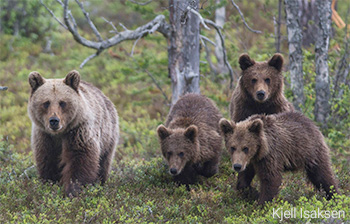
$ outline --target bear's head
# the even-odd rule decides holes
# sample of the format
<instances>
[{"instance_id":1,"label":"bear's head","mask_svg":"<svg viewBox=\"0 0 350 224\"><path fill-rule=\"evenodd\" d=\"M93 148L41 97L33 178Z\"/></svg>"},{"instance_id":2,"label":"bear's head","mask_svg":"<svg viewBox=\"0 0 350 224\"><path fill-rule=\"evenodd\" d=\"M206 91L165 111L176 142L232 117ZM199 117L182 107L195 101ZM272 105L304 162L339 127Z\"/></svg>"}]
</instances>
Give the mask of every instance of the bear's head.
<instances>
[{"instance_id":1,"label":"bear's head","mask_svg":"<svg viewBox=\"0 0 350 224\"><path fill-rule=\"evenodd\" d=\"M253 119L248 119L239 123L235 123L224 118L220 119L219 125L224 137L226 147L231 158L233 169L238 172L244 171L249 163L253 160L258 161L264 158L268 153L267 141L265 136L264 129L264 125L262 119L256 117Z\"/></svg>"},{"instance_id":2,"label":"bear's head","mask_svg":"<svg viewBox=\"0 0 350 224\"><path fill-rule=\"evenodd\" d=\"M84 104L79 93L80 75L78 72L73 70L66 75L65 79L45 79L37 72L31 72L29 75L29 82L31 89L31 95L28 104L28 113L33 123L45 132L54 135L63 133L70 127L74 127L77 121L77 117L82 115Z\"/></svg>"},{"instance_id":3,"label":"bear's head","mask_svg":"<svg viewBox=\"0 0 350 224\"><path fill-rule=\"evenodd\" d=\"M169 173L174 176L179 175L183 170L188 163L196 163L199 151L198 129L195 125L191 125L185 129L180 128L174 129L167 128L163 125L159 125L157 129L158 136L160 141L162 153L167 162L169 166Z\"/></svg>"},{"instance_id":4,"label":"bear's head","mask_svg":"<svg viewBox=\"0 0 350 224\"><path fill-rule=\"evenodd\" d=\"M239 59L240 68L242 69L242 75L240 81L241 88L251 97L258 103L263 103L271 99L277 94L282 93L283 89L283 77L281 72L283 64L283 56L280 54L275 54L269 61L261 62L256 62L247 55L249 54L242 54Z\"/></svg>"}]
</instances>

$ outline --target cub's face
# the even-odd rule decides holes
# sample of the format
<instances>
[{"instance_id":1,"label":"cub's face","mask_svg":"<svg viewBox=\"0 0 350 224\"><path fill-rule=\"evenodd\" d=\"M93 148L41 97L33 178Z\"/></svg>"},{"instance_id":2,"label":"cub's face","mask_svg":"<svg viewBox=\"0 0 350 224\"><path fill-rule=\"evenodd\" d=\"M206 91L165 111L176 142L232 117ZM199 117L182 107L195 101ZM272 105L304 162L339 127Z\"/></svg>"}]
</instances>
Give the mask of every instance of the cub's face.
<instances>
[{"instance_id":1,"label":"cub's face","mask_svg":"<svg viewBox=\"0 0 350 224\"><path fill-rule=\"evenodd\" d=\"M257 102L262 103L266 102L278 92L282 91L283 85L283 78L281 74L283 63L283 58L280 54L276 54L267 62L259 62L257 63L245 54L240 57L239 61L242 72L241 83L244 90L248 92L251 97Z\"/></svg>"},{"instance_id":2,"label":"cub's face","mask_svg":"<svg viewBox=\"0 0 350 224\"><path fill-rule=\"evenodd\" d=\"M193 162L196 155L196 153L199 149L198 137L197 136L198 131L196 126L192 125L185 129L169 129L162 125L160 125L157 129L158 134L161 146L162 153L167 162L169 166L169 173L173 176L179 175L185 167L188 162Z\"/></svg>"},{"instance_id":3,"label":"cub's face","mask_svg":"<svg viewBox=\"0 0 350 224\"><path fill-rule=\"evenodd\" d=\"M254 159L261 159L264 155L264 149L260 146L262 146L262 141L261 136L263 125L262 121L259 119L252 121L246 121L240 122L236 124L223 118L220 121L220 126L221 130L224 135L225 143L226 147L231 158L233 170L237 172L241 172L245 170L248 164Z\"/></svg>"},{"instance_id":4,"label":"cub's face","mask_svg":"<svg viewBox=\"0 0 350 224\"><path fill-rule=\"evenodd\" d=\"M78 115L78 111L81 106L79 104L79 99L78 88L80 77L78 73L73 71L67 75L66 79L43 79L38 72L32 72L29 77L29 82L31 86L31 96L29 100L28 107L29 116L34 123L44 131L53 135L63 133L66 129Z\"/></svg>"}]
</instances>

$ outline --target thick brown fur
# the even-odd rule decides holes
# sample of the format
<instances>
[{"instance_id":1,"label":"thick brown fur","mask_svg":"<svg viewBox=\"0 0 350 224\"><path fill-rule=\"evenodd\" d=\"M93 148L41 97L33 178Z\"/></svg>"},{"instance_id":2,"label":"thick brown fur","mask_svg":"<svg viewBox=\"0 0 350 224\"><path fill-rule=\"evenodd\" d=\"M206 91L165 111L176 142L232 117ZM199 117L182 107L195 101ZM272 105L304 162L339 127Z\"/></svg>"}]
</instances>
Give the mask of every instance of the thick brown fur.
<instances>
[{"instance_id":1,"label":"thick brown fur","mask_svg":"<svg viewBox=\"0 0 350 224\"><path fill-rule=\"evenodd\" d=\"M32 133L31 142L39 175L43 180L60 181L64 186L66 194L70 196L76 196L81 189L82 185L93 183L99 180L103 183L107 180L115 150L119 137L118 114L113 104L99 89L88 83L80 80L80 74L76 71L72 71L67 74L66 79L45 79L37 72L31 72L29 76L29 81L31 88L31 95L28 104L28 112L32 122Z\"/></svg>"},{"instance_id":2,"label":"thick brown fur","mask_svg":"<svg viewBox=\"0 0 350 224\"><path fill-rule=\"evenodd\" d=\"M253 114L273 114L288 111L293 111L294 109L291 103L289 103L283 94L283 77L281 72L283 64L283 56L280 54L275 54L269 61L261 62L256 62L246 54L242 54L239 59L239 63L242 70L242 74L234 91L231 98L230 111L231 119L236 122L242 121ZM262 98L259 98L259 94L261 94Z\"/></svg>"},{"instance_id":3,"label":"thick brown fur","mask_svg":"<svg viewBox=\"0 0 350 224\"><path fill-rule=\"evenodd\" d=\"M174 176L175 181L184 184L192 184L196 182L197 175L202 175L209 178L218 172L218 165L221 154L222 140L218 123L222 116L216 106L211 100L204 96L196 94L188 94L180 98L170 111L165 125L160 125L157 130L161 146L161 151L169 166L169 173Z\"/></svg>"},{"instance_id":4,"label":"thick brown fur","mask_svg":"<svg viewBox=\"0 0 350 224\"><path fill-rule=\"evenodd\" d=\"M326 191L327 199L332 198L334 192L337 192L337 184L331 167L329 151L322 134L313 122L299 112L287 112L274 115L254 115L241 122L237 123L223 119L220 120L220 126L224 135L225 143L232 160L233 169L239 172L244 172L252 164L260 181L260 192L258 204L262 204L273 199L278 193L282 180L282 171L288 171L305 170L308 178L314 185L318 189L322 188ZM249 186L255 174L253 174L245 182L241 182L240 188ZM334 190L331 190L331 186L334 186Z\"/></svg>"},{"instance_id":5,"label":"thick brown fur","mask_svg":"<svg viewBox=\"0 0 350 224\"><path fill-rule=\"evenodd\" d=\"M230 110L231 119L235 122L243 121L250 116L256 114L273 114L290 111L294 111L293 105L287 101L283 94L283 87L284 85L282 73L283 61L283 56L280 54L275 54L270 60L263 62L256 62L246 54L242 54L239 59L239 63L242 70L242 74L236 87L231 97ZM255 174L254 166L248 166L244 172L240 172L238 176L237 189L242 189L249 188L252 195L257 193L246 183L250 183ZM264 93L263 99L259 99L257 94L259 91Z\"/></svg>"}]
</instances>

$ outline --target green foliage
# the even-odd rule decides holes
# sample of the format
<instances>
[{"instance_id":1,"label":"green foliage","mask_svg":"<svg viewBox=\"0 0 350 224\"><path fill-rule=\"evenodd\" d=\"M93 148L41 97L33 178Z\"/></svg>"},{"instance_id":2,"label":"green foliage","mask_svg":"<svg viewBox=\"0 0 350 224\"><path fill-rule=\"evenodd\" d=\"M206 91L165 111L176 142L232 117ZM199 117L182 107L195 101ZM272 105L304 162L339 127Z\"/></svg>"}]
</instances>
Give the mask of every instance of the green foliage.
<instances>
[{"instance_id":1,"label":"green foliage","mask_svg":"<svg viewBox=\"0 0 350 224\"><path fill-rule=\"evenodd\" d=\"M340 87L344 92L340 99L332 99L332 115L327 130L322 130L331 149L332 165L339 183L340 193L334 200L325 201L323 192L317 192L302 173L285 173L279 196L265 206L258 206L256 201L246 200L235 189L238 174L233 174L230 159L224 150L220 166L220 172L212 178L201 178L198 184L191 186L191 190L187 191L185 186L177 186L172 180L161 154L155 128L165 121L169 107L163 95L151 78L151 73L169 100L171 95L171 84L168 76L167 43L160 33L156 33L139 40L135 48L133 59L129 56L134 42L125 42L104 52L98 57L92 60L82 69L77 68L86 57L94 52L77 44L68 32L56 32L51 33L53 55L42 54L42 40L33 41L33 37L14 36L6 34L0 35L0 85L9 86L8 92L0 92L0 175L0 223L140 223L144 222L177 223L280 223L278 217L273 217L273 210L279 208L285 211L295 208L298 212L302 209L310 211L319 209L326 210L344 211L346 215L339 220L293 218L282 221L289 223L322 222L350 222L350 201L350 142L349 138L350 120L348 113L350 98L350 89L344 85ZM105 186L95 185L86 187L78 198L70 199L65 197L63 189L59 184L43 183L39 180L30 146L31 124L27 114L27 104L30 88L27 80L29 72L37 70L46 78L63 78L71 69L78 69L84 80L91 82L102 90L115 104L119 114L121 135L110 177ZM246 31L238 14L228 10L229 21L225 26L226 44L229 61L236 73L240 72L237 60L240 54L245 51L258 61L266 60L274 54L273 38L269 35L274 29L270 20L276 0L266 1L237 1L245 15L248 23L254 28L263 30L265 35L254 35ZM104 16L115 23L121 21L129 28L144 23L159 13L167 15L168 11L163 9L164 1L154 1L144 8L127 1L108 1L108 10L96 0L92 0L90 5L85 5L103 35L112 35L107 32L112 27L97 16L92 16L102 11L108 15ZM212 73L208 64L201 64L201 92L213 100L218 106L224 117L229 118L228 109L229 101L232 91L229 86L227 74L217 76ZM312 119L315 97L314 51L304 50L304 91L307 101L301 111ZM84 15L80 14L75 2L71 1L70 6L79 24L83 26L84 38L94 38L88 26L82 23ZM214 1L211 0L204 4L200 12L209 17L215 8ZM336 64L340 55L333 52L330 56L330 67L332 72L336 71ZM286 80L286 95L291 101L293 96L289 86L289 73L284 73ZM214 39L214 31L201 30L202 34ZM31 22L31 26L37 25L45 29L45 24ZM259 183L256 178L253 182L253 187L258 188ZM201 50L201 61L205 61L204 49ZM46 13L46 23L53 19ZM55 9L55 1L49 7ZM231 5L228 0L221 3Z\"/></svg>"},{"instance_id":2,"label":"green foliage","mask_svg":"<svg viewBox=\"0 0 350 224\"><path fill-rule=\"evenodd\" d=\"M4 33L7 34L23 36L27 37L34 41L41 40L50 33L57 27L57 24L52 21L47 19L47 12L45 8L41 5L39 1L35 1L19 0L15 1L9 0L5 0L0 2L0 14L1 22L0 26ZM52 10L58 9L58 5L50 4L48 0L48 5L54 8L50 9Z\"/></svg>"}]
</instances>

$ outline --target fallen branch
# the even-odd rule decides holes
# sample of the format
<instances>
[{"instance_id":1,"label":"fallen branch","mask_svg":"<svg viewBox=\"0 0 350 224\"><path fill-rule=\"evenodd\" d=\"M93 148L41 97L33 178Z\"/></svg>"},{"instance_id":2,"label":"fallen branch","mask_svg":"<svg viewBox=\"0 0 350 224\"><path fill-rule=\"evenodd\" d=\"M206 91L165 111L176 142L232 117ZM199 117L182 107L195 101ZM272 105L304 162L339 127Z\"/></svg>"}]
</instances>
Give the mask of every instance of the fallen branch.
<instances>
[{"instance_id":1,"label":"fallen branch","mask_svg":"<svg viewBox=\"0 0 350 224\"><path fill-rule=\"evenodd\" d=\"M137 2L133 0L128 0L131 2L139 5L144 6L152 2L154 0L150 0L146 2Z\"/></svg>"},{"instance_id":2,"label":"fallen branch","mask_svg":"<svg viewBox=\"0 0 350 224\"><path fill-rule=\"evenodd\" d=\"M137 40L149 34L151 34L157 31L163 34L167 39L170 35L170 25L166 21L164 15L160 15L156 16L153 20L144 25L139 27L135 30L128 30L124 25L120 24L124 30L123 32L118 32L115 27L110 21L109 23L114 27L112 28L116 31L116 35L108 39L103 40L102 36L100 34L90 18L88 13L85 10L82 4L77 0L75 0L84 14L86 19L98 40L99 41L92 41L87 39L83 37L79 34L77 24L73 15L68 8L68 0L64 0L64 3L60 0L55 0L63 7L63 12L64 24L60 23L63 27L67 28L77 42L82 45L94 49L98 51L94 54L93 54L86 58L80 66L82 67L90 60L99 55L102 51L118 44L123 41L130 40ZM46 6L42 3L49 12L54 16L51 10ZM60 21L56 19L58 22ZM107 20L104 21L108 22Z\"/></svg>"}]
</instances>

